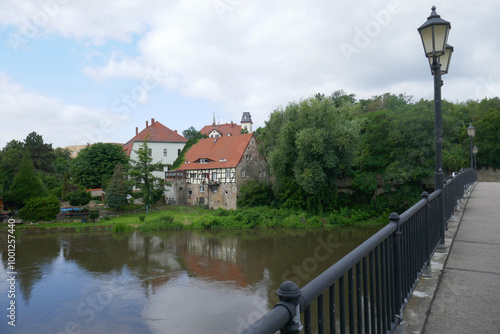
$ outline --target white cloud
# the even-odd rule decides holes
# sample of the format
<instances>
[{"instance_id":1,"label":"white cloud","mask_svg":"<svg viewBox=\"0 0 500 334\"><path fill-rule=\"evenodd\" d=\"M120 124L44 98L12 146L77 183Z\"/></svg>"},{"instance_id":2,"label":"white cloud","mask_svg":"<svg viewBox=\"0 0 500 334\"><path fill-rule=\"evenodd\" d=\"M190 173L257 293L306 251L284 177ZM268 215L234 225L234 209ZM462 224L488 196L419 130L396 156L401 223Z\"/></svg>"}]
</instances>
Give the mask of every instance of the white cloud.
<instances>
[{"instance_id":1,"label":"white cloud","mask_svg":"<svg viewBox=\"0 0 500 334\"><path fill-rule=\"evenodd\" d=\"M22 34L29 22L34 23L42 11L50 17L46 25L35 25L40 34L56 33L67 38L103 45L110 39L135 45L138 53L133 55L121 50L101 51L106 64L99 66L85 64L82 69L85 74L99 80L110 78L134 78L140 82L148 76L148 68L156 68L162 75L158 81L165 89L178 92L189 97L200 98L223 105L229 118L238 119L243 110L251 112L257 125L262 125L272 110L278 106L320 92L328 94L340 88L363 99L388 92L396 94L403 93L420 98L432 98L432 80L417 31L430 13L431 1L388 0L343 2L267 1L236 1L224 0L202 1L105 1L91 0L85 1L50 0L40 1L8 2L0 16L0 22L17 26ZM500 50L496 14L500 9L500 3L488 0L480 6L461 0L456 2L439 4L437 12L452 23L449 43L455 46L450 72L445 78L444 98L451 100L480 99L497 91L500 66L493 62ZM44 3L53 4L51 12ZM149 101L145 95L142 103Z\"/></svg>"},{"instance_id":2,"label":"white cloud","mask_svg":"<svg viewBox=\"0 0 500 334\"><path fill-rule=\"evenodd\" d=\"M48 97L28 91L8 78L4 73L0 72L0 103L2 107L0 141L0 147L4 147L7 142L13 139L23 140L30 132L34 131L41 135L46 143L52 143L54 147L101 141L113 141L114 131L118 131L120 127L127 123L128 118L103 110L99 110L63 103L60 99Z\"/></svg>"}]
</instances>

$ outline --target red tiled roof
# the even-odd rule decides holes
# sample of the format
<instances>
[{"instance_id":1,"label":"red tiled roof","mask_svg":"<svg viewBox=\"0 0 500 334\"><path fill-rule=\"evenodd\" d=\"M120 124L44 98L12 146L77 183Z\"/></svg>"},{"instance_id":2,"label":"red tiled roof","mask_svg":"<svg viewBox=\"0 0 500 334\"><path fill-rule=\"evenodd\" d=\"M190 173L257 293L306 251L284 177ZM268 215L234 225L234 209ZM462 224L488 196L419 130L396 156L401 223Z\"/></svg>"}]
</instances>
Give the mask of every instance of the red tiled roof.
<instances>
[{"instance_id":1,"label":"red tiled roof","mask_svg":"<svg viewBox=\"0 0 500 334\"><path fill-rule=\"evenodd\" d=\"M193 145L190 150L186 153L185 162L178 170L210 169L217 168L221 168L236 167L240 161L249 143L253 136L253 134L244 134L242 135L228 136L216 138L208 138L199 140L197 144ZM200 159L208 159L209 162L204 163L194 162Z\"/></svg>"},{"instance_id":2,"label":"red tiled roof","mask_svg":"<svg viewBox=\"0 0 500 334\"><path fill-rule=\"evenodd\" d=\"M135 142L143 142L147 136L149 142L164 142L179 143L183 143L188 142L186 138L157 121L152 120L152 124L148 126L131 139L123 146L123 150L125 151L127 155L130 155L132 150L133 144Z\"/></svg>"},{"instance_id":3,"label":"red tiled roof","mask_svg":"<svg viewBox=\"0 0 500 334\"><path fill-rule=\"evenodd\" d=\"M224 123L226 124L211 125L207 125L203 127L200 131L200 133L208 135L214 130L215 130L220 133L221 136L227 136L229 133L231 136L238 135L241 133L241 125L239 125L235 123Z\"/></svg>"}]
</instances>

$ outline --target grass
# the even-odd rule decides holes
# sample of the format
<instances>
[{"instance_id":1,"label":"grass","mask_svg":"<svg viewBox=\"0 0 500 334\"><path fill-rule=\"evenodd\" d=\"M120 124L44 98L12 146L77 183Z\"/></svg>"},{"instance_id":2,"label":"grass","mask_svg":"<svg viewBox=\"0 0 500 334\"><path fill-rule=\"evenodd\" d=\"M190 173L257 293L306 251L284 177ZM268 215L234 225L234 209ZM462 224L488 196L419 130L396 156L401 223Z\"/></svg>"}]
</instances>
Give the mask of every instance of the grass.
<instances>
[{"instance_id":1,"label":"grass","mask_svg":"<svg viewBox=\"0 0 500 334\"><path fill-rule=\"evenodd\" d=\"M266 207L234 210L226 210L222 209L210 210L201 207L169 206L157 211L150 211L148 215L143 212L127 214L122 214L117 217L102 219L98 222L60 222L40 223L35 226L40 228L65 227L73 228L78 232L89 232L96 230L95 226L105 226L107 231L120 232L129 232L137 229L141 232L163 231L177 229L212 229L216 228L231 229L249 229L254 227L273 228L283 227L294 228L307 228L330 227L352 225L381 225L387 223L387 214L376 218L361 210L345 209L321 216L317 215L310 215L304 212L284 209L271 209Z\"/></svg>"}]
</instances>

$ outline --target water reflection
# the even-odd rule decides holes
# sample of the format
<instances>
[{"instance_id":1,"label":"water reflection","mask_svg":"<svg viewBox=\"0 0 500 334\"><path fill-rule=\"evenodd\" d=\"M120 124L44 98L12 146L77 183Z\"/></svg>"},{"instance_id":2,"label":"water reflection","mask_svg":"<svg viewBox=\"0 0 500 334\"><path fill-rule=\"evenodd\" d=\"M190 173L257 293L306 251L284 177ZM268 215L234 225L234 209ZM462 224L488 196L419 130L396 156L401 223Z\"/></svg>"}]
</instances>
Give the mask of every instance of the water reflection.
<instances>
[{"instance_id":1,"label":"water reflection","mask_svg":"<svg viewBox=\"0 0 500 334\"><path fill-rule=\"evenodd\" d=\"M333 230L318 230L182 231L142 235L137 233L126 235L104 234L33 235L18 237L16 247L16 265L18 273L16 280L17 319L15 329L7 325L7 321L0 322L0 333L198 333L235 333L267 311L277 300L275 292L283 280L294 279L302 286L374 233L374 229L344 228ZM6 235L0 235L3 264L0 269L0 306L7 306Z\"/></svg>"}]
</instances>

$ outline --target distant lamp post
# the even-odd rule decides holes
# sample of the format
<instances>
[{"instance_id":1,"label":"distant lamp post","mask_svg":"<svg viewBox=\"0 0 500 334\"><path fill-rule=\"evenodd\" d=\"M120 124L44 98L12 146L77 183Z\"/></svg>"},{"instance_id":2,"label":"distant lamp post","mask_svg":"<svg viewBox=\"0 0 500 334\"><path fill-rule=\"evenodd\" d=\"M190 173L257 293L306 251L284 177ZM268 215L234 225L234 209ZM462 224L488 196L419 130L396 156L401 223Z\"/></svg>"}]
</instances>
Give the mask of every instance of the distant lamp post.
<instances>
[{"instance_id":1,"label":"distant lamp post","mask_svg":"<svg viewBox=\"0 0 500 334\"><path fill-rule=\"evenodd\" d=\"M473 166L473 139L475 135L475 128L474 128L471 123L467 129L467 132L470 138L470 167L472 170Z\"/></svg>"},{"instance_id":2,"label":"distant lamp post","mask_svg":"<svg viewBox=\"0 0 500 334\"><path fill-rule=\"evenodd\" d=\"M435 189L443 189L444 178L443 171L442 136L442 117L441 94L441 85L442 87L441 75L448 72L453 47L447 44L448 35L452 25L447 21L443 20L436 12L436 7L432 6L432 11L426 22L417 29L419 33L423 44L425 55L428 59L434 79L434 98L435 120L435 174L434 181Z\"/></svg>"},{"instance_id":3,"label":"distant lamp post","mask_svg":"<svg viewBox=\"0 0 500 334\"><path fill-rule=\"evenodd\" d=\"M477 170L477 156L478 150L477 146L474 146L474 148L472 150L474 157L474 170Z\"/></svg>"}]
</instances>

